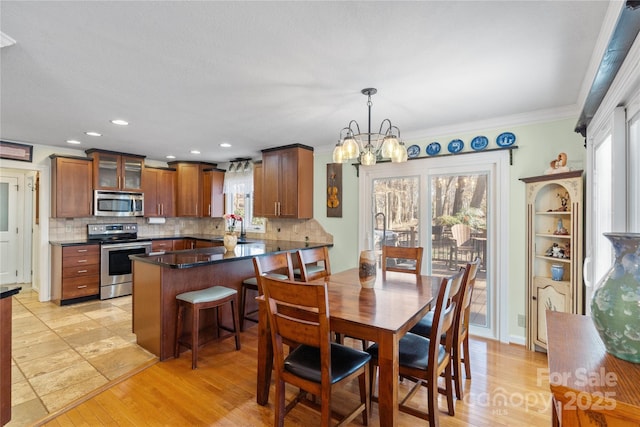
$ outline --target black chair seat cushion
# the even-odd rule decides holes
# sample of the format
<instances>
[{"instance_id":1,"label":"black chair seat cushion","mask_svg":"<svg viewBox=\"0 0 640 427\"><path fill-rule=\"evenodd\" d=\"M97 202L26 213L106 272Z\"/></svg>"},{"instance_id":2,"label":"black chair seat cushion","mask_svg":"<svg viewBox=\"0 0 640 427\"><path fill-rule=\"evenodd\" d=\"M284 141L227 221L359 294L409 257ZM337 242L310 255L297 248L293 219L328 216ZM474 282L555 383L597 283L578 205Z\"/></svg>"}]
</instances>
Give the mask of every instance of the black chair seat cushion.
<instances>
[{"instance_id":1,"label":"black chair seat cushion","mask_svg":"<svg viewBox=\"0 0 640 427\"><path fill-rule=\"evenodd\" d=\"M429 311L410 331L412 333L425 337L430 337L431 333L432 326L434 313L433 311Z\"/></svg>"},{"instance_id":2,"label":"black chair seat cushion","mask_svg":"<svg viewBox=\"0 0 640 427\"><path fill-rule=\"evenodd\" d=\"M410 331L412 333L428 338L431 336L432 325L433 321L434 312L431 311L425 315ZM446 339L446 333L441 334L441 339Z\"/></svg>"},{"instance_id":3,"label":"black chair seat cushion","mask_svg":"<svg viewBox=\"0 0 640 427\"><path fill-rule=\"evenodd\" d=\"M285 364L284 369L302 378L319 383L321 382L320 352L319 348L306 345L301 345L291 351L285 360ZM370 361L371 357L367 352L361 351L335 343L331 343L331 383L334 384L356 371Z\"/></svg>"},{"instance_id":4,"label":"black chair seat cushion","mask_svg":"<svg viewBox=\"0 0 640 427\"><path fill-rule=\"evenodd\" d=\"M409 332L399 341L399 365L414 369L426 369L428 362L428 352L430 343L429 339L413 333ZM438 365L442 362L446 355L445 347L439 343L438 356ZM374 344L366 350L374 358L378 359L378 345Z\"/></svg>"}]
</instances>

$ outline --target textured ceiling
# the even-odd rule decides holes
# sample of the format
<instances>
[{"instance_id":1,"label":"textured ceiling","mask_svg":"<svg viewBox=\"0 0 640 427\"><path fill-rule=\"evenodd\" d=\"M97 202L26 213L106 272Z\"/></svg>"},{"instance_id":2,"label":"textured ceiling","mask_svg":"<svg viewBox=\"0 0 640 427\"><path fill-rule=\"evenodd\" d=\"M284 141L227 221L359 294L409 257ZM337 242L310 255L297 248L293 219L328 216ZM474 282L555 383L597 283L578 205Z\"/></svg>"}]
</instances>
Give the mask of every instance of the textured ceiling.
<instances>
[{"instance_id":1,"label":"textured ceiling","mask_svg":"<svg viewBox=\"0 0 640 427\"><path fill-rule=\"evenodd\" d=\"M183 160L225 161L237 157L259 157L259 149L300 142L323 150L335 144L339 130L353 118L366 128L367 114L366 99L359 90L375 86L379 93L373 97L373 128L386 117L399 127L406 142L431 137L446 129L454 132L457 126L499 118L561 111L579 115L579 99L588 71L609 3L601 1L336 2L181 2L161 1L111 2L1 1L0 29L18 42L1 50L1 139L82 149L94 147L145 155L161 161L170 153ZM126 119L132 124L120 128L109 123L114 118ZM87 137L84 131L100 131L101 137ZM81 140L82 146L69 146L67 139ZM233 144L229 150L218 147L221 141ZM188 153L190 149L201 150L200 157Z\"/></svg>"}]
</instances>

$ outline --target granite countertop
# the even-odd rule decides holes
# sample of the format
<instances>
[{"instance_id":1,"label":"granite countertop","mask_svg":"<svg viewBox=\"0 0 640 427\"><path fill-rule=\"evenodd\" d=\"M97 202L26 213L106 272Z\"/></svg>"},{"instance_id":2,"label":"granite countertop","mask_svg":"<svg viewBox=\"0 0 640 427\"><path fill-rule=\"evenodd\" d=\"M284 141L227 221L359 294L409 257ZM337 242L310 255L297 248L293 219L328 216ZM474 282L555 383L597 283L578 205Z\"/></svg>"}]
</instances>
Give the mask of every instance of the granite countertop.
<instances>
[{"instance_id":1,"label":"granite countertop","mask_svg":"<svg viewBox=\"0 0 640 427\"><path fill-rule=\"evenodd\" d=\"M195 234L189 234L191 235L177 236L139 236L136 240L141 242L146 241L161 240L165 240L194 239L204 241L219 242L223 241L223 235ZM100 244L100 241L94 240L90 240L86 238L80 239L69 239L52 241L48 242L53 245L62 246L68 246L92 244ZM263 240L250 238L246 238L245 242L256 243L263 242Z\"/></svg>"},{"instance_id":2,"label":"granite countertop","mask_svg":"<svg viewBox=\"0 0 640 427\"><path fill-rule=\"evenodd\" d=\"M330 243L296 242L294 241L277 241L265 240L263 241L254 241L251 243L238 244L233 252L225 252L225 248L221 246L169 252L151 253L146 255L131 255L130 259L143 262L176 269L189 268L224 262L236 261L243 259L252 258L256 256L281 252L291 252L301 249L328 246L330 247L334 245Z\"/></svg>"},{"instance_id":3,"label":"granite countertop","mask_svg":"<svg viewBox=\"0 0 640 427\"><path fill-rule=\"evenodd\" d=\"M4 285L0 286L0 299L4 299L5 298L10 297L18 293L22 289L21 286L7 285Z\"/></svg>"}]
</instances>

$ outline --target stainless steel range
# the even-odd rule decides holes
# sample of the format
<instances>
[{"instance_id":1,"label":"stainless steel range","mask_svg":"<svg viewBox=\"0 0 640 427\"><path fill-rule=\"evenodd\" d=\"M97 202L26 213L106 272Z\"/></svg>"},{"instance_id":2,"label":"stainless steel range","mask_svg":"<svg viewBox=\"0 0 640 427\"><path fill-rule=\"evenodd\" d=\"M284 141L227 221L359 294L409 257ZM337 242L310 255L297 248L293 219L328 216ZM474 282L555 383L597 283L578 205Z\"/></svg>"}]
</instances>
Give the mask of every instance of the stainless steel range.
<instances>
[{"instance_id":1,"label":"stainless steel range","mask_svg":"<svg viewBox=\"0 0 640 427\"><path fill-rule=\"evenodd\" d=\"M119 224L88 224L88 240L99 241L101 246L101 260L100 299L106 299L128 295L132 294L132 263L128 255L145 254L151 252L151 242L147 240L137 240L137 223L123 223Z\"/></svg>"}]
</instances>

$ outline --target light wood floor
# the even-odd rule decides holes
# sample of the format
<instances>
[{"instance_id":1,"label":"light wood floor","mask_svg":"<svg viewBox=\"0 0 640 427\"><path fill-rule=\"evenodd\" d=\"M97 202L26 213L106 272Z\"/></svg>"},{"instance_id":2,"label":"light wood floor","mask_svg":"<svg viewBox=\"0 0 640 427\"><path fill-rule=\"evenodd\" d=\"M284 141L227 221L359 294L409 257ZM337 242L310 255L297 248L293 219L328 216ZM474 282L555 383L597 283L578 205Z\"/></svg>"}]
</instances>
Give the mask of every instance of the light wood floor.
<instances>
[{"instance_id":1,"label":"light wood floor","mask_svg":"<svg viewBox=\"0 0 640 427\"><path fill-rule=\"evenodd\" d=\"M157 363L101 392L65 412L61 411L41 421L40 426L142 425L257 426L273 424L273 385L268 407L259 406L255 400L257 341L257 327L253 326L242 334L242 351L234 351L233 339L211 344L200 350L199 369L190 370L190 352L183 353L180 359ZM456 414L453 418L441 411L440 421L442 426L546 426L550 424L550 396L546 372L547 366L546 355L527 351L524 347L472 338L472 380L467 380L465 386L465 398L456 402ZM285 422L287 426L310 426L319 424L319 414L299 405L289 413ZM337 392L333 407L339 410L344 402L349 403L357 399L355 384ZM428 425L426 421L401 413L399 426ZM411 400L422 407L426 401L426 391L421 391ZM372 406L372 426L380 426L375 402ZM440 408L446 408L446 403L441 395ZM361 417L352 424L360 425Z\"/></svg>"}]
</instances>

